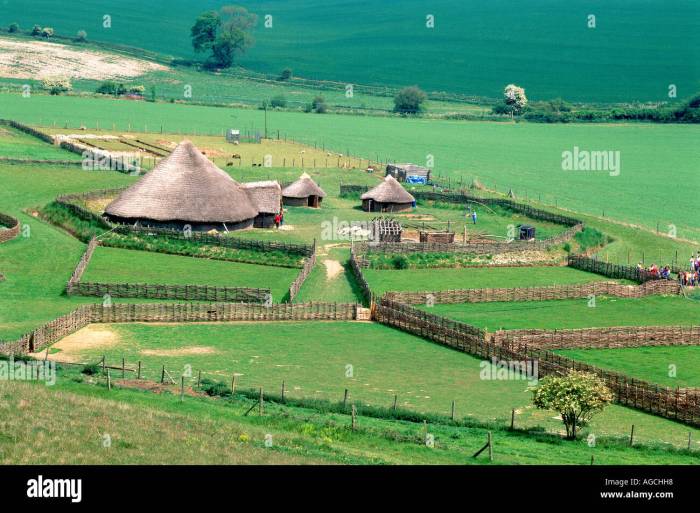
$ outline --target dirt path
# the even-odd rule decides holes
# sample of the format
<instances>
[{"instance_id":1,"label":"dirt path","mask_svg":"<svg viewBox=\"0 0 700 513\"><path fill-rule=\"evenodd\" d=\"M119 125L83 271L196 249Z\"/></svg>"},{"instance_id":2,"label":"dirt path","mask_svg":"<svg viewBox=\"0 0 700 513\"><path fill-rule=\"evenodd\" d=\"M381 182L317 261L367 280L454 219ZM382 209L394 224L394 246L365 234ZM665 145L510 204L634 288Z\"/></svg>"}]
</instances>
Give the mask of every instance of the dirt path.
<instances>
[{"instance_id":1,"label":"dirt path","mask_svg":"<svg viewBox=\"0 0 700 513\"><path fill-rule=\"evenodd\" d=\"M324 260L323 263L326 268L326 275L328 282L336 278L345 271L340 262L336 260Z\"/></svg>"},{"instance_id":2,"label":"dirt path","mask_svg":"<svg viewBox=\"0 0 700 513\"><path fill-rule=\"evenodd\" d=\"M87 349L108 348L120 343L120 339L118 334L107 326L94 324L95 325L89 325L74 333L67 336L52 346L52 348L61 350L48 356L49 361L53 359L66 362L78 362L82 361L81 355L83 351ZM42 357L46 354L42 351L31 356Z\"/></svg>"}]
</instances>

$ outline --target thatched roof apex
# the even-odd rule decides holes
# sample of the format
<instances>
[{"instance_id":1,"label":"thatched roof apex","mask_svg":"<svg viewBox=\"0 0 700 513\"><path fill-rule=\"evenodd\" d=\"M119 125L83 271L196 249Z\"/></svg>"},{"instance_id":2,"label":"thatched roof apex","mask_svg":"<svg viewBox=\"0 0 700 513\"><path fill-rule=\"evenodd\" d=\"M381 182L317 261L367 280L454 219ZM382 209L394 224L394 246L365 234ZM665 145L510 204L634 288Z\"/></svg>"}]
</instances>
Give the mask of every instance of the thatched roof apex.
<instances>
[{"instance_id":1,"label":"thatched roof apex","mask_svg":"<svg viewBox=\"0 0 700 513\"><path fill-rule=\"evenodd\" d=\"M178 145L169 156L159 162L156 167L119 195L105 210L107 214L124 218L147 219L159 221L186 221L202 223L234 223L254 218L258 213L243 188L226 173L209 160L189 141L185 140Z\"/></svg>"},{"instance_id":2,"label":"thatched roof apex","mask_svg":"<svg viewBox=\"0 0 700 513\"><path fill-rule=\"evenodd\" d=\"M241 184L248 195L253 205L259 213L274 214L280 212L281 202L281 187L277 181L258 181L256 182L250 182Z\"/></svg>"},{"instance_id":3,"label":"thatched roof apex","mask_svg":"<svg viewBox=\"0 0 700 513\"><path fill-rule=\"evenodd\" d=\"M415 200L413 196L405 190L397 180L392 175L387 175L381 183L361 196L361 200L371 199L377 202L386 203L411 203Z\"/></svg>"},{"instance_id":4,"label":"thatched roof apex","mask_svg":"<svg viewBox=\"0 0 700 513\"><path fill-rule=\"evenodd\" d=\"M305 198L314 195L322 198L326 196L326 194L305 171L297 181L284 188L281 194L285 197L294 198Z\"/></svg>"}]
</instances>

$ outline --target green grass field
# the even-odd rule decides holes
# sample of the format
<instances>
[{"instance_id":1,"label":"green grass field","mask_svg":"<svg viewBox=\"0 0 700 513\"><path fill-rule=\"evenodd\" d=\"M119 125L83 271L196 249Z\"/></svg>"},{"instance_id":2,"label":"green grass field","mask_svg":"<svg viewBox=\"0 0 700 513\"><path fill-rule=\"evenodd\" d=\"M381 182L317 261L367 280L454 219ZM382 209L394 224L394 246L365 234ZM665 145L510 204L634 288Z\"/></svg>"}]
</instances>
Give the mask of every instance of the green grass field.
<instances>
[{"instance_id":1,"label":"green grass field","mask_svg":"<svg viewBox=\"0 0 700 513\"><path fill-rule=\"evenodd\" d=\"M416 83L427 89L497 97L508 82L523 84L532 98L564 97L571 100L624 101L667 99L668 83L676 83L680 91L694 92L698 84L698 68L687 64L697 62L698 6L689 0L677 2L671 10L658 0L638 4L620 0L590 7L584 0L575 0L564 5L552 0L530 0L517 10L503 0L487 3L472 0L456 4L445 0L434 1L428 10L419 0L407 0L400 5L371 0L350 5L336 0L322 3L305 0L286 5L270 1L259 2L239 1L260 16L254 47L240 60L243 66L274 74L289 66L300 76L341 82L404 85ZM16 20L26 30L36 23L53 26L58 33L71 36L83 28L89 38L140 47L182 57L193 56L188 32L198 13L221 5L212 0L195 4L184 0L144 4L134 0L126 0L117 6L107 6L104 0L86 0L78 13L68 12L49 0L37 0L29 7L12 1L4 8L0 22L4 28ZM102 18L106 12L113 17L113 29L103 29ZM273 16L273 26L265 29L261 23L266 13ZM587 14L596 14L596 28L587 28ZM426 28L426 15L435 16L435 28ZM153 8L162 14L154 26L152 16ZM398 41L386 34L411 34Z\"/></svg>"},{"instance_id":2,"label":"green grass field","mask_svg":"<svg viewBox=\"0 0 700 513\"><path fill-rule=\"evenodd\" d=\"M363 273L373 291L380 294L389 291L426 291L487 288L510 288L575 284L611 280L603 276L568 267L500 267L494 268L483 267L455 269L444 268L436 269L383 270L365 269Z\"/></svg>"},{"instance_id":3,"label":"green grass field","mask_svg":"<svg viewBox=\"0 0 700 513\"><path fill-rule=\"evenodd\" d=\"M272 292L273 301L278 302L282 300L298 273L297 269L207 259L106 247L97 247L82 279L87 282L118 283L181 284L212 285L223 287L269 288Z\"/></svg>"},{"instance_id":4,"label":"green grass field","mask_svg":"<svg viewBox=\"0 0 700 513\"><path fill-rule=\"evenodd\" d=\"M7 464L316 464L322 463L369 464L489 464L486 458L475 459L470 457L483 442L487 431L492 431L496 445L494 464L588 464L592 455L598 464L697 464L697 455L660 444L627 446L621 437L597 437L596 447L589 447L586 441L565 442L556 437L503 429L502 425L478 425L452 426L442 422L429 424L429 431L435 438L434 448L427 448L421 439L422 423L359 417L356 431L350 431L348 415L267 402L264 417L243 415L252 402L241 395L230 401L188 396L181 402L171 386L159 394L115 387L108 392L103 382L80 375L77 369L60 370L58 383L51 389L41 385L13 382L0 382L0 410L7 419L0 442L0 463ZM25 435L28 429L35 435L29 440ZM60 414L63 422L55 422L55 414ZM272 447L265 446L266 438L272 441Z\"/></svg>"},{"instance_id":5,"label":"green grass field","mask_svg":"<svg viewBox=\"0 0 700 513\"><path fill-rule=\"evenodd\" d=\"M80 155L58 148L27 134L8 126L0 126L0 156L9 158L47 160L51 159L60 160L72 160L76 161L80 160Z\"/></svg>"},{"instance_id":6,"label":"green grass field","mask_svg":"<svg viewBox=\"0 0 700 513\"><path fill-rule=\"evenodd\" d=\"M700 387L700 348L696 346L657 346L655 347L643 347L612 349L583 349L557 350L556 352L565 356L643 380L671 387Z\"/></svg>"},{"instance_id":7,"label":"green grass field","mask_svg":"<svg viewBox=\"0 0 700 513\"><path fill-rule=\"evenodd\" d=\"M595 307L590 307L588 298L565 300L504 303L500 302L460 304L437 304L433 307L420 307L431 313L455 319L493 331L500 329L553 329L645 325L696 325L700 314L700 306L698 302L675 296L650 296L640 299L627 299L597 296L595 302Z\"/></svg>"},{"instance_id":8,"label":"green grass field","mask_svg":"<svg viewBox=\"0 0 700 513\"><path fill-rule=\"evenodd\" d=\"M595 124L549 125L526 123L469 122L276 112L268 114L269 130L294 135L295 139L318 144L339 152L379 160L387 159L425 163L426 155L433 155L436 173L464 179L465 183L476 176L489 187L504 191L514 189L516 195L589 214L639 224L668 235L675 226L676 236L700 240L700 220L690 214L696 206L694 194L680 193L698 184L694 143L700 134L699 126L634 124ZM15 95L0 94L0 108L6 117L32 123L76 127L80 125L110 127L115 124L118 130L142 129L141 125L163 126L165 131L194 131L216 135L229 126L264 128L263 111L85 98L36 96L18 100ZM621 160L620 176L611 176L606 172L578 172L561 170L562 153L576 147L589 150L619 151ZM673 179L663 180L666 169L673 169ZM678 245L670 237L666 246Z\"/></svg>"},{"instance_id":9,"label":"green grass field","mask_svg":"<svg viewBox=\"0 0 700 513\"><path fill-rule=\"evenodd\" d=\"M123 357L131 369L141 360L143 376L151 380L159 380L162 364L174 375L192 370L191 383L201 369L204 377L212 377L230 384L232 374L237 372L237 387L244 389L262 387L270 393L278 393L283 380L289 398L342 400L345 387L349 389L351 401L390 408L396 393L399 406L424 413L449 414L452 399L456 401L459 416L477 420L507 422L512 408L517 410L517 425L524 427L543 426L547 431L560 432L561 426L552 413L531 408L527 380L482 380L480 361L470 356L378 324L346 322L280 323L187 324L181 325L133 324L93 325L54 346L51 359L87 362L96 361L106 354L107 363L120 364ZM623 435L633 422L642 439L679 443L687 439L688 427L618 406L612 406L594 420L590 429L598 435Z\"/></svg>"}]
</instances>

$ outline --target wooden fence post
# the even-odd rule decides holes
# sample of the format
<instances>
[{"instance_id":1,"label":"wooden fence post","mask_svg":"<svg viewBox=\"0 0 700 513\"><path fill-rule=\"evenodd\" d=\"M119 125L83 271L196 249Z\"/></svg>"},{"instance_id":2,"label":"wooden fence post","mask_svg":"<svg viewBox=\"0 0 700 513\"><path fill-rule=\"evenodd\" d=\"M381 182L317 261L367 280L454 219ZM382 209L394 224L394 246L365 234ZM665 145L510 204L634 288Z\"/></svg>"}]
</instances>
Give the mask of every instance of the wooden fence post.
<instances>
[{"instance_id":1,"label":"wooden fence post","mask_svg":"<svg viewBox=\"0 0 700 513\"><path fill-rule=\"evenodd\" d=\"M346 388L344 391L343 406L343 410L345 410L347 405L349 390Z\"/></svg>"},{"instance_id":2,"label":"wooden fence post","mask_svg":"<svg viewBox=\"0 0 700 513\"><path fill-rule=\"evenodd\" d=\"M111 370L107 369L107 382L108 390L111 390L111 378L110 371Z\"/></svg>"},{"instance_id":3,"label":"wooden fence post","mask_svg":"<svg viewBox=\"0 0 700 513\"><path fill-rule=\"evenodd\" d=\"M125 359L123 356L122 361L122 379L126 378L125 377Z\"/></svg>"},{"instance_id":4,"label":"wooden fence post","mask_svg":"<svg viewBox=\"0 0 700 513\"><path fill-rule=\"evenodd\" d=\"M511 422L510 429L513 430L514 430L515 411L515 409L512 409L511 416Z\"/></svg>"},{"instance_id":5,"label":"wooden fence post","mask_svg":"<svg viewBox=\"0 0 700 513\"><path fill-rule=\"evenodd\" d=\"M141 378L141 373L142 365L141 361L138 361L137 379L140 380Z\"/></svg>"},{"instance_id":6,"label":"wooden fence post","mask_svg":"<svg viewBox=\"0 0 700 513\"><path fill-rule=\"evenodd\" d=\"M160 383L162 384L164 383L165 373L165 367L163 364L162 369L161 375L161 379Z\"/></svg>"},{"instance_id":7,"label":"wooden fence post","mask_svg":"<svg viewBox=\"0 0 700 513\"><path fill-rule=\"evenodd\" d=\"M629 446L631 446L633 445L634 437L634 424L632 424L631 429L629 441Z\"/></svg>"},{"instance_id":8,"label":"wooden fence post","mask_svg":"<svg viewBox=\"0 0 700 513\"><path fill-rule=\"evenodd\" d=\"M282 402L285 402L285 389L286 389L285 385L285 381L283 379L281 389L281 398Z\"/></svg>"},{"instance_id":9,"label":"wooden fence post","mask_svg":"<svg viewBox=\"0 0 700 513\"><path fill-rule=\"evenodd\" d=\"M201 381L201 368L198 372L197 387L198 388L200 387Z\"/></svg>"},{"instance_id":10,"label":"wooden fence post","mask_svg":"<svg viewBox=\"0 0 700 513\"><path fill-rule=\"evenodd\" d=\"M184 382L185 378L183 374L181 377L180 392L180 400L182 403L184 396Z\"/></svg>"},{"instance_id":11,"label":"wooden fence post","mask_svg":"<svg viewBox=\"0 0 700 513\"><path fill-rule=\"evenodd\" d=\"M259 398L259 415L263 416L264 412L264 398L263 387L260 387Z\"/></svg>"},{"instance_id":12,"label":"wooden fence post","mask_svg":"<svg viewBox=\"0 0 700 513\"><path fill-rule=\"evenodd\" d=\"M454 421L455 419L455 415L456 405L455 400L453 400L451 406L451 420Z\"/></svg>"},{"instance_id":13,"label":"wooden fence post","mask_svg":"<svg viewBox=\"0 0 700 513\"><path fill-rule=\"evenodd\" d=\"M357 414L356 407L353 403L352 408L352 410L351 415L352 421L351 427L352 431L355 431L357 426Z\"/></svg>"},{"instance_id":14,"label":"wooden fence post","mask_svg":"<svg viewBox=\"0 0 700 513\"><path fill-rule=\"evenodd\" d=\"M392 408L395 413L397 409L397 393L396 395L395 393L393 402L393 406Z\"/></svg>"}]
</instances>

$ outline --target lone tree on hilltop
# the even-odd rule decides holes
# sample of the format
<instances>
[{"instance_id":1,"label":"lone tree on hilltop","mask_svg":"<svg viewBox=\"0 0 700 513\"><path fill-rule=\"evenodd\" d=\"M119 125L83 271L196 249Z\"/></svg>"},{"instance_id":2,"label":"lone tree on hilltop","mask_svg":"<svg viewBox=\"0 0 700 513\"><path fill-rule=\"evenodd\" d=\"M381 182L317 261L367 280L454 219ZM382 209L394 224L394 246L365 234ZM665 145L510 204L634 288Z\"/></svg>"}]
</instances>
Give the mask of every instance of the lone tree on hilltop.
<instances>
[{"instance_id":1,"label":"lone tree on hilltop","mask_svg":"<svg viewBox=\"0 0 700 513\"><path fill-rule=\"evenodd\" d=\"M192 44L195 52L201 53L210 52L209 64L216 67L227 68L233 65L236 56L243 53L255 43L251 31L257 22L257 16L243 7L230 5L222 7L219 11L208 11L200 14L191 29Z\"/></svg>"},{"instance_id":2,"label":"lone tree on hilltop","mask_svg":"<svg viewBox=\"0 0 700 513\"><path fill-rule=\"evenodd\" d=\"M410 114L417 114L423 110L423 104L427 99L426 93L416 86L412 86L401 89L396 95L394 99L395 106L394 111L399 113Z\"/></svg>"},{"instance_id":3,"label":"lone tree on hilltop","mask_svg":"<svg viewBox=\"0 0 700 513\"><path fill-rule=\"evenodd\" d=\"M559 412L566 429L566 438L573 441L576 437L577 428L586 425L595 413L602 411L613 399L613 395L602 380L593 374L573 370L564 376L548 376L539 381L539 385L533 389L533 404L538 408Z\"/></svg>"}]
</instances>

